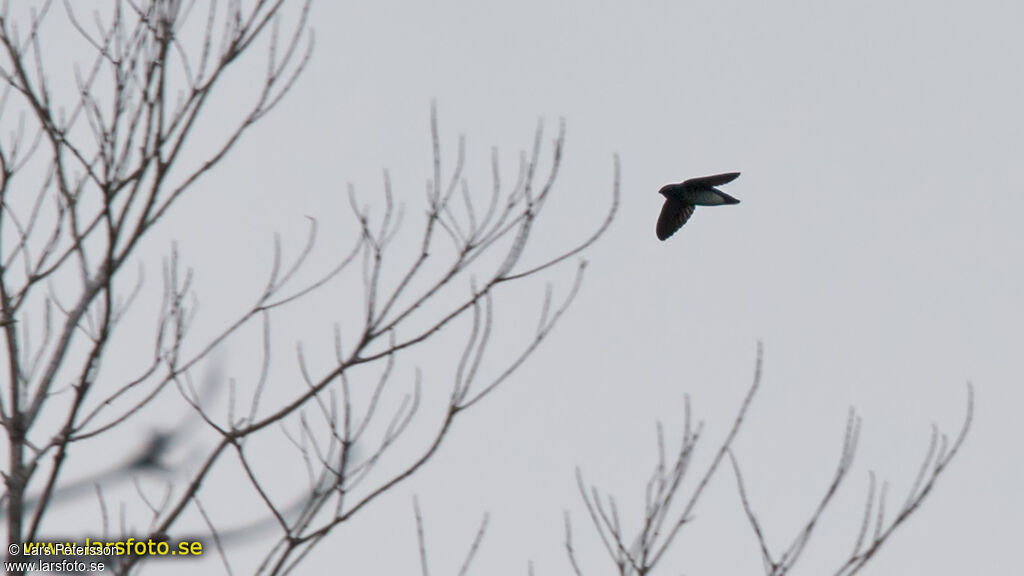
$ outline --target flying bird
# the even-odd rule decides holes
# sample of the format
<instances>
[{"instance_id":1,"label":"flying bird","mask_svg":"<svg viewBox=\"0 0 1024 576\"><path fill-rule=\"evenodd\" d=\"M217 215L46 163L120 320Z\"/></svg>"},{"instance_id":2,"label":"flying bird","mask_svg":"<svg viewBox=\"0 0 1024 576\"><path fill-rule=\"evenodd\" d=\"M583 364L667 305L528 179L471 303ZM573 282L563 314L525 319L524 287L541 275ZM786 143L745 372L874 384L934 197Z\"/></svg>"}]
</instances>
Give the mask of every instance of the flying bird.
<instances>
[{"instance_id":1,"label":"flying bird","mask_svg":"<svg viewBox=\"0 0 1024 576\"><path fill-rule=\"evenodd\" d=\"M713 206L739 203L739 200L714 187L731 182L739 176L739 171L689 179L680 183L664 185L658 193L666 197L657 224L656 231L658 239L663 241L671 236L684 225L694 212L696 206Z\"/></svg>"}]
</instances>

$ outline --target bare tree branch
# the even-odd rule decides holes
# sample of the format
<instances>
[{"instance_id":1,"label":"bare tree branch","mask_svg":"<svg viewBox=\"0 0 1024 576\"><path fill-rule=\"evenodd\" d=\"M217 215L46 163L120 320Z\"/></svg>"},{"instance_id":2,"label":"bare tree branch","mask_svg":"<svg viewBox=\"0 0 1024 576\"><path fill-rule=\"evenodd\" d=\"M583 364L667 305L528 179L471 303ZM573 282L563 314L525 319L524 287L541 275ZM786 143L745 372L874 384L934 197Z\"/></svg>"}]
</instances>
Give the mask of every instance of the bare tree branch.
<instances>
[{"instance_id":1,"label":"bare tree branch","mask_svg":"<svg viewBox=\"0 0 1024 576\"><path fill-rule=\"evenodd\" d=\"M118 356L120 322L146 286L137 248L177 201L230 152L250 128L278 104L304 69L312 50L308 0L286 15L287 0L215 4L201 14L190 1L120 1L90 24L74 2L58 3L84 47L85 62L73 67L74 92L66 95L48 81L50 63L43 49L52 2L31 14L28 36L20 35L6 5L0 16L0 75L4 88L0 118L16 105L28 120L0 150L0 233L6 226L16 240L0 250L0 338L4 340L6 369L0 416L10 450L1 510L11 542L36 539L52 503L123 482L134 483L151 536L187 531L186 512L192 511L212 535L229 573L231 543L269 531L277 536L257 573L288 574L334 529L412 476L436 454L460 414L475 407L515 373L558 324L580 290L586 262L580 259L568 289L556 290L547 274L594 244L617 212L620 164L614 160L608 215L573 243L529 266L519 264L558 175L565 135L563 122L546 164L544 128L540 125L512 189L501 185L496 151L492 156L493 187L486 201L476 201L464 173L466 143L460 136L452 171L445 170L436 109L430 114L433 167L423 220L404 218L406 202L384 172L383 213L374 218L350 188L355 235L325 270L312 270L319 223L311 218L306 242L291 256L275 236L267 279L247 309L201 341L190 332L199 310L192 274L174 245L163 266L163 294L150 341L136 335L153 353L132 376L107 377L103 366ZM267 394L278 375L271 363L277 318L361 271L363 291L357 331L334 329L334 357L324 360L295 345L299 385L270 401ZM64 481L71 446L105 441L129 421L159 410L156 401L176 392L191 412L189 432L154 429L129 458L75 485ZM248 104L240 103L235 126L199 160L186 160L182 151L208 116L223 75L259 46L267 49L265 74ZM216 389L228 392L227 417L211 412L210 386L195 389L192 376L220 348L250 326L259 330L263 339L250 356L258 373L250 383L219 375ZM512 287L543 276L549 282L539 306L537 327L517 349L496 352L488 346L499 327L497 310L521 297ZM200 505L223 462L235 462L235 485L262 504L263 517L240 526L222 527L216 510ZM280 429L307 471L305 481L283 496L270 489L259 445ZM465 329L464 349L424 373L406 360L408 352L435 339L455 337ZM400 227L423 225L416 257L405 262ZM446 395L433 393L442 383L431 373L450 359L454 374ZM407 462L381 467L400 444L409 447ZM138 571L145 558L133 557L117 563L117 573ZM31 338L30 319L45 318L42 340ZM466 573L484 534L486 519L461 570ZM135 523L122 520L121 532L144 537ZM55 401L70 377L68 406ZM55 429L43 412L62 414ZM39 494L25 493L32 481L42 487ZM27 166L43 167L35 182ZM412 436L413 427L434 433Z\"/></svg>"},{"instance_id":2,"label":"bare tree branch","mask_svg":"<svg viewBox=\"0 0 1024 576\"><path fill-rule=\"evenodd\" d=\"M860 433L861 420L851 408L849 413L838 465L828 488L805 524L781 553L773 553L768 544L764 526L755 514L738 460L732 447L761 379L762 349L759 344L754 379L731 429L708 468L700 478L681 511L673 511L672 504L681 487L702 430L701 423L694 429L691 423L689 398L686 398L683 422L683 438L674 462L667 464L662 426L658 425L658 461L646 485L642 525L632 536L627 534L618 519L618 509L614 498L609 497L607 506L596 488L587 489L581 474L577 468L577 484L581 497L601 541L618 574L650 574L677 538L683 525L692 522L692 512L724 456L728 455L733 469L743 510L757 542L765 573L770 576L781 576L789 573L800 558L823 516L851 469ZM834 574L844 576L857 573L875 554L894 532L921 504L963 443L973 419L974 401L973 387L969 383L966 418L958 436L952 444L933 428L930 444L919 471L906 500L895 519L886 524L884 515L887 487L883 485L875 506L876 486L874 473L870 474L868 497L852 554ZM572 542L571 524L567 513L565 547L574 574L583 573ZM663 527L668 518L673 518L666 533ZM874 516L873 536L867 537Z\"/></svg>"},{"instance_id":3,"label":"bare tree branch","mask_svg":"<svg viewBox=\"0 0 1024 576\"><path fill-rule=\"evenodd\" d=\"M619 574L637 574L643 576L652 571L678 536L683 525L691 522L693 511L722 460L727 454L740 429L755 394L760 386L763 357L762 345L758 343L753 381L728 434L681 510L673 512L672 504L682 491L682 481L689 469L689 465L703 428L702 422L694 429L691 424L689 397L685 398L683 436L679 451L670 469L666 467L662 429L658 426L659 460L646 486L643 525L634 536L627 536L618 520L613 497L609 497L613 516L608 516L604 510L599 493L594 487L588 495L581 474L577 469L577 482L580 494L596 529ZM575 570L580 571L572 552L568 538L565 544ZM664 533L664 525L669 517L675 518L669 525L668 531ZM567 539L570 532L567 526Z\"/></svg>"},{"instance_id":4,"label":"bare tree branch","mask_svg":"<svg viewBox=\"0 0 1024 576\"><path fill-rule=\"evenodd\" d=\"M908 497L896 518L886 526L884 520L885 498L888 489L884 484L879 496L877 510L874 505L876 482L874 472L870 473L868 494L862 521L857 536L852 553L835 574L844 576L857 573L875 554L893 533L921 504L962 444L973 419L974 399L973 386L968 384L967 414L958 436L951 449L947 449L948 444L945 435L940 436L933 426L930 444L918 475L909 492ZM733 466L741 500L745 513L757 540L765 566L765 573L772 576L781 576L790 572L803 552L810 538L843 481L849 474L856 450L860 429L860 419L851 408L848 419L838 467L823 498L802 529L793 539L790 545L776 558L769 550L763 529L752 508L738 463L733 456ZM874 532L867 549L863 549L873 510L876 514Z\"/></svg>"}]
</instances>

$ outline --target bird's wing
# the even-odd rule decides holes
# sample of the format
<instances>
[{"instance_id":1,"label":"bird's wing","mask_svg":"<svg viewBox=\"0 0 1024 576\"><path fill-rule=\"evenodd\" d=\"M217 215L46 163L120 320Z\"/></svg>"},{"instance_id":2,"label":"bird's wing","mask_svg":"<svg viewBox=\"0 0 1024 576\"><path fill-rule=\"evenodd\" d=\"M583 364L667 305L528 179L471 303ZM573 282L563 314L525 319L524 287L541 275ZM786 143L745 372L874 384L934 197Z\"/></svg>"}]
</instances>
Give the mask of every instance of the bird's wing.
<instances>
[{"instance_id":1,"label":"bird's wing","mask_svg":"<svg viewBox=\"0 0 1024 576\"><path fill-rule=\"evenodd\" d=\"M730 182L736 179L741 174L738 172L732 172L690 179L683 182L683 186L689 186L710 187L722 185Z\"/></svg>"},{"instance_id":2,"label":"bird's wing","mask_svg":"<svg viewBox=\"0 0 1024 576\"><path fill-rule=\"evenodd\" d=\"M658 220L656 229L657 237L663 241L673 235L678 229L682 227L691 216L695 210L695 206L675 198L669 197L665 201Z\"/></svg>"},{"instance_id":3,"label":"bird's wing","mask_svg":"<svg viewBox=\"0 0 1024 576\"><path fill-rule=\"evenodd\" d=\"M717 188L711 188L722 200L724 204L737 204L741 201L737 199Z\"/></svg>"}]
</instances>

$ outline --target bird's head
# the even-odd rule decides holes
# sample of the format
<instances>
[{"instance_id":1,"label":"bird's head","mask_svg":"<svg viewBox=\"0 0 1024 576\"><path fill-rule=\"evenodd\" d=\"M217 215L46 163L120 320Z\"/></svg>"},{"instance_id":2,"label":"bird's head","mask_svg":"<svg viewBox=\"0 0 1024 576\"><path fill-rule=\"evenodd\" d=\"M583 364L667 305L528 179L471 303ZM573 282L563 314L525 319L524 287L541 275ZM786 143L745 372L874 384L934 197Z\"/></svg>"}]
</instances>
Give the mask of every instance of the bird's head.
<instances>
[{"instance_id":1,"label":"bird's head","mask_svg":"<svg viewBox=\"0 0 1024 576\"><path fill-rule=\"evenodd\" d=\"M660 189L658 193L663 196L668 197L669 193L673 191L679 184L667 184Z\"/></svg>"}]
</instances>

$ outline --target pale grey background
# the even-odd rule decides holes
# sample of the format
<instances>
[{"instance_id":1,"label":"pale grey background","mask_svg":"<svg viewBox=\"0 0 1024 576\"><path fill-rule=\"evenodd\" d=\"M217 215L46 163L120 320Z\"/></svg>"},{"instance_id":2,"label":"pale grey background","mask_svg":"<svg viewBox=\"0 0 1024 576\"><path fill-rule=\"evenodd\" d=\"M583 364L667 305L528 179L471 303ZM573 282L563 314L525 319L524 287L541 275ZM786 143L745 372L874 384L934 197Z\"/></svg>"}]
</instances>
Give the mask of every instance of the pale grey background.
<instances>
[{"instance_id":1,"label":"pale grey background","mask_svg":"<svg viewBox=\"0 0 1024 576\"><path fill-rule=\"evenodd\" d=\"M519 150L529 146L539 117L552 137L561 116L568 122L566 154L549 220L538 240L561 246L599 223L611 191L613 153L622 159L622 206L610 233L592 250L585 287L565 321L514 380L456 427L455 434L425 471L336 534L308 560L308 573L395 574L419 571L410 495L417 492L426 518L433 574L455 573L482 513L492 515L475 574L524 574L531 558L539 574L566 574L561 511L569 509L575 521L577 545L588 573L607 573L609 565L575 493L573 466L618 496L622 509L638 510L654 452L655 420L675 439L685 392L707 424L707 441L720 441L750 381L757 340L766 346L765 382L736 448L770 543L782 548L816 505L836 465L848 406L863 415L863 434L854 472L812 542L798 574L830 574L852 548L871 469L891 482L891 505L900 504L923 456L932 422L953 434L963 418L966 380L976 383L978 402L974 428L963 451L922 509L872 563L866 574L1014 574L1024 519L1021 404L1022 351L1021 192L1015 169L1023 153L1021 4L1014 2L468 2L320 2L313 9L317 43L313 63L292 94L178 209L152 247L156 255L175 237L197 273L206 330L238 302L250 302L262 285L275 229L295 251L303 239L307 215L318 215L326 242L347 237L345 185L351 181L368 202L381 190L381 169L388 168L403 200L417 207L429 172L429 108L436 98L449 168L458 133L467 135L470 184L488 193L490 147L500 148L509 179ZM745 523L730 473L723 468L663 571L668 574L756 574L761 570L756 542ZM653 236L662 183L733 169L744 174L727 189L743 202L735 207L699 209L681 233L662 244ZM281 331L314 339L321 313L299 313ZM240 379L255 369L233 348L226 370ZM542 290L521 294L531 324ZM203 574L222 570L212 559L190 565ZM707 464L712 444L703 445L697 463ZM288 336L279 362L292 362ZM177 561L159 567L177 573Z\"/></svg>"}]
</instances>

